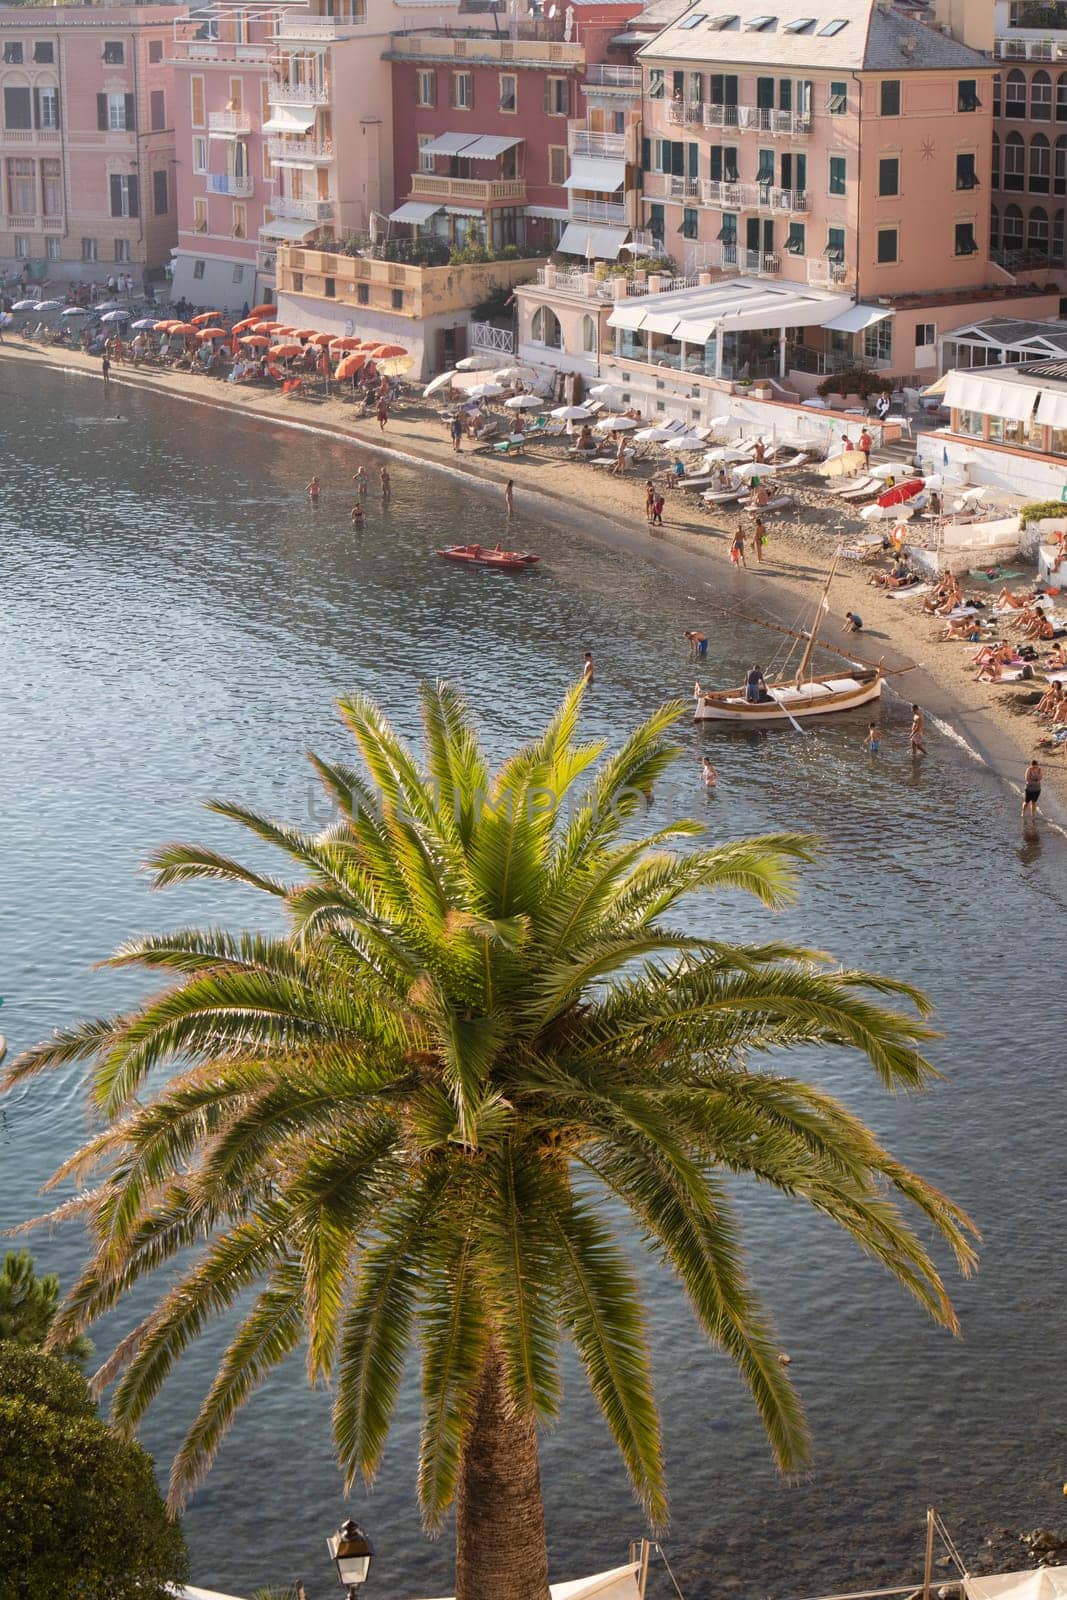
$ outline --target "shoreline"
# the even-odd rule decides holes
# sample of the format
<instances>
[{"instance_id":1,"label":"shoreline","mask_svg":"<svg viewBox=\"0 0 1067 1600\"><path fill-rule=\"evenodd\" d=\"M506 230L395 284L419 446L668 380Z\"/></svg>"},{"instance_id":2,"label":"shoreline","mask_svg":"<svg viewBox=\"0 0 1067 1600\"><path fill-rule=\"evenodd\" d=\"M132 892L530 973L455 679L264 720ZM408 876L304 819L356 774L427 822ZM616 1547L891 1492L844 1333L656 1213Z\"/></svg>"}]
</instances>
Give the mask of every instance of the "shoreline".
<instances>
[{"instance_id":1,"label":"shoreline","mask_svg":"<svg viewBox=\"0 0 1067 1600\"><path fill-rule=\"evenodd\" d=\"M740 609L785 624L805 605L812 605L834 543L828 536L824 560L785 518L769 520L768 557L762 566L736 571L727 558L732 531L717 525L679 495L668 495L665 527L650 532L644 518L641 474L619 479L555 454L532 452L503 458L469 449L455 454L437 411L415 402L390 417L387 434L381 434L373 413L356 417L341 400L293 401L287 414L278 415L280 398L275 391L241 390L195 374L113 366L110 380L117 388L139 390L360 448L405 465L435 468L486 493L501 493L508 478L514 479L517 504L540 503L547 514L594 541L651 563L709 595L701 605L713 613ZM908 687L887 683L890 693L916 699L941 731L997 776L1014 798L1021 798L1021 776L1042 728L1030 715L1011 710L1018 688L973 684L968 647L936 643L930 636L940 624L867 586L867 567L847 567L835 576L833 610L827 621L827 640L845 645L839 624L847 608L861 613L866 621L859 647L864 655L880 657L893 674L909 673ZM6 362L36 364L101 380L98 359L66 348L13 343L9 337L0 346L0 371ZM1045 759L1041 818L1058 831L1067 830L1067 766ZM590 473L595 473L597 506L589 505Z\"/></svg>"}]
</instances>

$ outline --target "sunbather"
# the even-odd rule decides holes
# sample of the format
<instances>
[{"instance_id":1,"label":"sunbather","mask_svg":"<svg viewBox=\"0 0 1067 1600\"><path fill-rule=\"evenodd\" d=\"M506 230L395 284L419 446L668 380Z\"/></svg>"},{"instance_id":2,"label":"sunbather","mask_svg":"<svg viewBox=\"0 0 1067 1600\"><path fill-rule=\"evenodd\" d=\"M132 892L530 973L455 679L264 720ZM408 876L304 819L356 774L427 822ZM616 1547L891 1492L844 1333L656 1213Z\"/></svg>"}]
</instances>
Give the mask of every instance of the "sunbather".
<instances>
[{"instance_id":1,"label":"sunbather","mask_svg":"<svg viewBox=\"0 0 1067 1600\"><path fill-rule=\"evenodd\" d=\"M968 616L947 620L938 641L959 640L970 642L976 642L982 639L983 625L980 618Z\"/></svg>"}]
</instances>

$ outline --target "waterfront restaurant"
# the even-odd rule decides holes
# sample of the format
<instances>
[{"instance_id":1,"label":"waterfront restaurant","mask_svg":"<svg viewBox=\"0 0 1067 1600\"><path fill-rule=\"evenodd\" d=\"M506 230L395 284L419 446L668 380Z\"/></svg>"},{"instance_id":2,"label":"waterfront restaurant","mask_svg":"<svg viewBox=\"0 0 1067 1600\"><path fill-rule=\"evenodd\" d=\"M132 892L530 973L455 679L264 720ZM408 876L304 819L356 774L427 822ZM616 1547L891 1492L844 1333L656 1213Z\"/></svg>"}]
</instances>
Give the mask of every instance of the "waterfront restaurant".
<instances>
[{"instance_id":1,"label":"waterfront restaurant","mask_svg":"<svg viewBox=\"0 0 1067 1600\"><path fill-rule=\"evenodd\" d=\"M943 464L976 484L986 484L1037 500L1061 499L1067 484L1067 358L1019 365L951 372L945 387L945 403L951 412L951 425L934 436L943 455Z\"/></svg>"}]
</instances>

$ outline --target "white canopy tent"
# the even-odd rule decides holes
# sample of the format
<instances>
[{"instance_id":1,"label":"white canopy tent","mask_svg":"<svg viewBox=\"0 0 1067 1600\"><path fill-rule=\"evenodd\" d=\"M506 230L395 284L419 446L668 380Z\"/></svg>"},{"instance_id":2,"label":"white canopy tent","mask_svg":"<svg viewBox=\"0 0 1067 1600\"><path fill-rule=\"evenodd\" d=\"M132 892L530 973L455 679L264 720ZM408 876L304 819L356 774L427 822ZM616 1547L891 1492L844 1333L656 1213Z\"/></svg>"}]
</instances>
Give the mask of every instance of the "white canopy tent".
<instances>
[{"instance_id":1,"label":"white canopy tent","mask_svg":"<svg viewBox=\"0 0 1067 1600\"><path fill-rule=\"evenodd\" d=\"M967 1600L1067 1600L1067 1566L1057 1566L986 1576L967 1576L962 1583Z\"/></svg>"}]
</instances>

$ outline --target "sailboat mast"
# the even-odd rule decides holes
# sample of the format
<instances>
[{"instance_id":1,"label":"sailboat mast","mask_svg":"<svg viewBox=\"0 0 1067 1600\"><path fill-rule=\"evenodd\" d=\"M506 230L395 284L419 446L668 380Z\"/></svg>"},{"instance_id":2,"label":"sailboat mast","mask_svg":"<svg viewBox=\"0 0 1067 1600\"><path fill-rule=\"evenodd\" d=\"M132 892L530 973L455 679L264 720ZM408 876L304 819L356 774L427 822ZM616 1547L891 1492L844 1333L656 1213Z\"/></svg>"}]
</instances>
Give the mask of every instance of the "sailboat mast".
<instances>
[{"instance_id":1,"label":"sailboat mast","mask_svg":"<svg viewBox=\"0 0 1067 1600\"><path fill-rule=\"evenodd\" d=\"M797 682L803 679L809 668L816 643L828 593L836 570L838 556L836 552L829 571L823 591L816 609L815 617L808 637L808 641L797 671Z\"/></svg>"}]
</instances>

